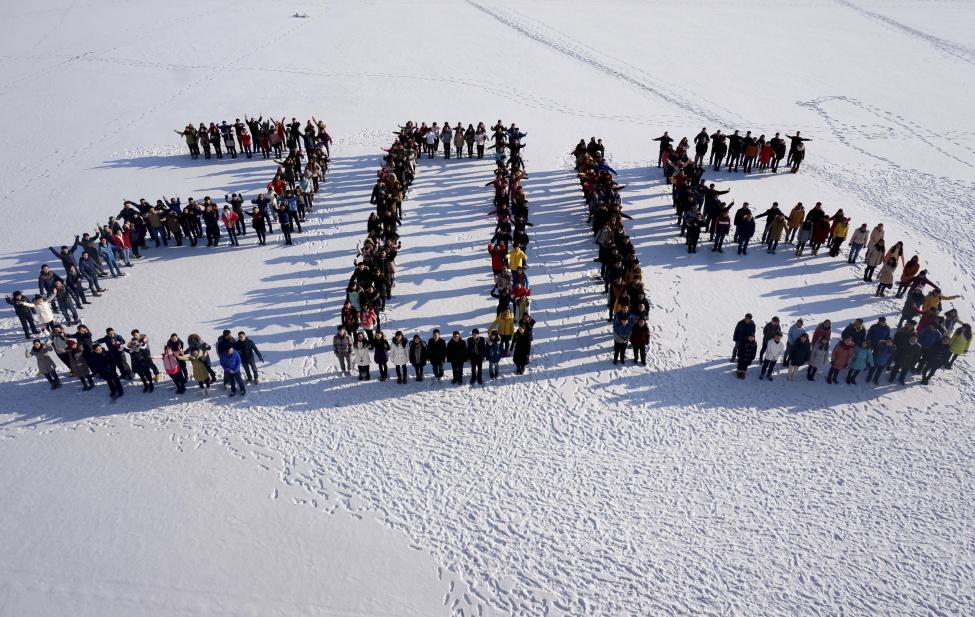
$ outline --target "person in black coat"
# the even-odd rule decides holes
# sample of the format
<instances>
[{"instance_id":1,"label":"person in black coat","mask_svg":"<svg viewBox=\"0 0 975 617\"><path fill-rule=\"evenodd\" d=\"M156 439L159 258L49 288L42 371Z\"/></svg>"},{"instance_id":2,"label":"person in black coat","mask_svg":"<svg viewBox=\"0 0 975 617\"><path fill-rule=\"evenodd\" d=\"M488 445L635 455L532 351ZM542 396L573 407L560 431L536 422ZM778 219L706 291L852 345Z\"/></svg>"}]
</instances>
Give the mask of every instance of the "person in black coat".
<instances>
[{"instance_id":1,"label":"person in black coat","mask_svg":"<svg viewBox=\"0 0 975 617\"><path fill-rule=\"evenodd\" d=\"M460 337L460 333L455 331L446 345L447 360L451 363L453 376L452 383L459 385L463 383L463 372L464 366L468 358L467 345Z\"/></svg>"},{"instance_id":2,"label":"person in black coat","mask_svg":"<svg viewBox=\"0 0 975 617\"><path fill-rule=\"evenodd\" d=\"M941 341L929 347L923 351L924 361L924 365L921 383L926 385L938 369L946 365L951 355L950 348L950 337L944 336Z\"/></svg>"},{"instance_id":3,"label":"person in black coat","mask_svg":"<svg viewBox=\"0 0 975 617\"><path fill-rule=\"evenodd\" d=\"M531 335L525 324L520 323L512 338L512 358L515 365L517 374L524 374L525 367L529 362L531 347Z\"/></svg>"},{"instance_id":4,"label":"person in black coat","mask_svg":"<svg viewBox=\"0 0 975 617\"><path fill-rule=\"evenodd\" d=\"M20 303L29 302L24 296L21 291L15 291L12 296L6 296L5 301L13 307L23 329L25 334L25 338L30 339L39 332L32 316L33 308Z\"/></svg>"},{"instance_id":5,"label":"person in black coat","mask_svg":"<svg viewBox=\"0 0 975 617\"><path fill-rule=\"evenodd\" d=\"M800 367L804 365L809 361L811 354L811 345L809 337L806 333L802 333L799 337L789 348L788 358L787 363L789 368L787 380L791 381L795 380Z\"/></svg>"},{"instance_id":6,"label":"person in black coat","mask_svg":"<svg viewBox=\"0 0 975 617\"><path fill-rule=\"evenodd\" d=\"M747 255L747 251L748 245L755 232L756 227L755 220L751 217L750 213L746 213L742 218L740 223L736 224L736 236L738 244L738 250L737 254L742 255Z\"/></svg>"},{"instance_id":7,"label":"person in black coat","mask_svg":"<svg viewBox=\"0 0 975 617\"><path fill-rule=\"evenodd\" d=\"M848 337L853 339L854 345L856 347L860 347L867 336L867 331L863 326L863 319L857 319L846 327L841 334L841 340L844 340Z\"/></svg>"},{"instance_id":8,"label":"person in black coat","mask_svg":"<svg viewBox=\"0 0 975 617\"><path fill-rule=\"evenodd\" d=\"M111 328L106 328L106 335L96 341L105 347L107 356L113 361L122 378L128 380L133 379L133 373L125 356L124 352L126 341Z\"/></svg>"},{"instance_id":9,"label":"person in black coat","mask_svg":"<svg viewBox=\"0 0 975 617\"><path fill-rule=\"evenodd\" d=\"M124 391L116 369L116 363L103 348L101 344L96 342L92 346L92 350L86 359L90 370L105 380L110 390L110 397L113 401L123 395Z\"/></svg>"},{"instance_id":10,"label":"person in black coat","mask_svg":"<svg viewBox=\"0 0 975 617\"><path fill-rule=\"evenodd\" d=\"M447 342L440 335L439 329L435 329L432 334L426 345L427 358L431 365L433 375L439 380L444 376L443 367L447 357Z\"/></svg>"},{"instance_id":11,"label":"person in black coat","mask_svg":"<svg viewBox=\"0 0 975 617\"><path fill-rule=\"evenodd\" d=\"M902 345L896 345L888 383L892 383L896 378L901 385L905 385L905 380L907 375L911 368L915 365L922 355L922 349L918 342L918 338L915 333L911 333L907 343Z\"/></svg>"},{"instance_id":12,"label":"person in black coat","mask_svg":"<svg viewBox=\"0 0 975 617\"><path fill-rule=\"evenodd\" d=\"M467 340L467 352L471 367L471 371L470 384L473 385L474 383L483 384L482 377L482 364L487 351L485 339L479 335L479 330L474 328L471 335Z\"/></svg>"},{"instance_id":13,"label":"person in black coat","mask_svg":"<svg viewBox=\"0 0 975 617\"><path fill-rule=\"evenodd\" d=\"M261 362L265 361L261 353L254 342L248 338L244 331L239 331L237 340L233 342L232 347L238 351L246 376L246 384L252 383L256 384L260 383L255 359L255 355Z\"/></svg>"},{"instance_id":14,"label":"person in black coat","mask_svg":"<svg viewBox=\"0 0 975 617\"><path fill-rule=\"evenodd\" d=\"M747 313L744 318L737 323L735 329L733 336L734 346L731 358L731 362L735 362L739 352L740 346L747 341L749 336L754 336L756 332L756 326L751 313Z\"/></svg>"},{"instance_id":15,"label":"person in black coat","mask_svg":"<svg viewBox=\"0 0 975 617\"><path fill-rule=\"evenodd\" d=\"M758 352L758 346L753 333L748 335L744 341L737 346L737 361L736 376L740 379L745 379L745 375L748 367L754 360Z\"/></svg>"}]
</instances>

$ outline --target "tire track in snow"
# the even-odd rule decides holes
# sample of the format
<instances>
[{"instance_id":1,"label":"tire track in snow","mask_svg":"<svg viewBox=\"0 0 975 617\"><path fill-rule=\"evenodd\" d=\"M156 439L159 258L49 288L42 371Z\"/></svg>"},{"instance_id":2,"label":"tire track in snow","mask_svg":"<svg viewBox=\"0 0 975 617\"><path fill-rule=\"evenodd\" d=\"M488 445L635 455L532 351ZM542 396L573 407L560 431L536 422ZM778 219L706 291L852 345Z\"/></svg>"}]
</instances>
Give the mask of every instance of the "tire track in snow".
<instances>
[{"instance_id":1,"label":"tire track in snow","mask_svg":"<svg viewBox=\"0 0 975 617\"><path fill-rule=\"evenodd\" d=\"M839 4L859 13L864 16L906 34L931 46L945 54L953 57L971 65L975 66L975 51L963 45L934 36L883 15L861 7L848 0L836 0Z\"/></svg>"}]
</instances>

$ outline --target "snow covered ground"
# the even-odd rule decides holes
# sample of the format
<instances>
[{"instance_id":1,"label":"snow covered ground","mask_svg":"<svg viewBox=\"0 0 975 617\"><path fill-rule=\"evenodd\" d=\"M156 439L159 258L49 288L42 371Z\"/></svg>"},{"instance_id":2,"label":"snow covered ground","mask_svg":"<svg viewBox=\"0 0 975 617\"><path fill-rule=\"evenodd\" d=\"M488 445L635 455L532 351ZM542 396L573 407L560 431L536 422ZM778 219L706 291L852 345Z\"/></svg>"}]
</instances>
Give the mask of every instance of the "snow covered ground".
<instances>
[{"instance_id":1,"label":"snow covered ground","mask_svg":"<svg viewBox=\"0 0 975 617\"><path fill-rule=\"evenodd\" d=\"M739 203L816 203L886 229L930 269L966 320L973 315L975 136L968 91L975 68L974 6L961 2L577 2L258 2L56 2L6 4L0 24L0 102L5 113L0 184L0 291L34 290L38 264L54 260L48 251L117 211L123 199L254 193L274 172L263 160L190 161L173 129L194 122L263 114L324 118L334 138L332 170L314 215L295 245L154 250L83 314L93 328L142 329L158 345L172 331L214 339L222 328L246 329L265 353L267 381L242 400L131 390L112 406L103 387L82 396L73 385L51 394L23 357L23 340L11 310L0 322L0 615L278 615L971 614L975 609L975 516L972 511L975 394L969 357L925 386L876 387L734 380L727 359L732 328L741 315L840 322L897 313L897 301L876 299L846 260L779 255L687 254L676 238L651 136L692 136L701 129L801 132L814 139L800 175L707 174ZM537 335L528 375L475 390L425 382L358 384L337 374L328 345L357 243L362 239L380 150L404 120L493 123L498 117L525 129L533 228L529 254ZM483 329L493 316L488 255L491 163L422 161L409 199L388 330ZM649 369L610 365L611 340L569 151L592 134L603 139L618 174L653 305Z\"/></svg>"}]
</instances>

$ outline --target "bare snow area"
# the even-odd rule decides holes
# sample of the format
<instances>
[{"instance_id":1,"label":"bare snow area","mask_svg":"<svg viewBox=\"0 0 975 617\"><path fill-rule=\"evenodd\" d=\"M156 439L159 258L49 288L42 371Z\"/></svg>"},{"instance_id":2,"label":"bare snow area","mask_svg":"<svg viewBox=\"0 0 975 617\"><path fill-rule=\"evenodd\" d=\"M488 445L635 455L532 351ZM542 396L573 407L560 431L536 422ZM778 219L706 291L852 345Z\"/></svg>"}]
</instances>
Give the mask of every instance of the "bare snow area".
<instances>
[{"instance_id":1,"label":"bare snow area","mask_svg":"<svg viewBox=\"0 0 975 617\"><path fill-rule=\"evenodd\" d=\"M264 382L242 400L130 388L121 402L109 405L104 385L82 395L75 380L53 394L25 358L18 322L5 304L0 320L0 615L342 615L975 614L975 428L971 354L924 386L855 386L735 380L728 361L734 324L742 317L848 321L898 315L900 301L875 298L860 269L841 258L709 252L687 255L674 227L669 191L655 165L657 134L693 137L701 128L802 134L813 139L800 174L705 174L738 203L843 207L853 224L884 222L888 241L901 239L950 295L965 321L973 319L975 128L971 115L975 6L959 2L575 2L259 2L56 2L6 4L0 22L0 100L5 120L0 176L0 292L35 291L38 266L58 262L48 251L118 211L124 199L257 193L275 169L263 160L191 161L173 128L258 114L325 120L334 139L330 174L304 232L286 248L275 234L263 248L249 235L239 247L154 249L82 314L94 330L140 328L158 349L169 334L198 332L212 342L223 328L248 330L267 360ZM529 259L537 337L526 377L504 363L502 382L473 389L433 382L359 384L339 374L330 345L383 148L405 120L493 124L499 118L527 132L525 189L533 211ZM494 317L489 255L492 161L423 159L404 211L403 247L385 331L483 330ZM602 137L619 180L652 305L649 368L612 366L610 329L570 150L589 136Z\"/></svg>"}]
</instances>

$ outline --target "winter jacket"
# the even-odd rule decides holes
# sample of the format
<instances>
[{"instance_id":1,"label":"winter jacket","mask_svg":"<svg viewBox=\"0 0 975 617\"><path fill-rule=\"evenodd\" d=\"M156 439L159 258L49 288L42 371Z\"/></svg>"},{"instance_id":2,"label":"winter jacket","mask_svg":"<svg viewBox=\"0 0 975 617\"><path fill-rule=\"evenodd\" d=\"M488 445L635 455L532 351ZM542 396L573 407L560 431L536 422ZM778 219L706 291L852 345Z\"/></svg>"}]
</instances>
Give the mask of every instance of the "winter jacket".
<instances>
[{"instance_id":1,"label":"winter jacket","mask_svg":"<svg viewBox=\"0 0 975 617\"><path fill-rule=\"evenodd\" d=\"M469 359L473 361L482 358L486 355L486 342L484 338L479 336L476 337L472 336L467 339L467 351Z\"/></svg>"},{"instance_id":2,"label":"winter jacket","mask_svg":"<svg viewBox=\"0 0 975 617\"><path fill-rule=\"evenodd\" d=\"M381 340L377 338L373 340L372 346L374 351L373 358L377 365L387 364L389 361L389 356L390 346L389 341L384 338Z\"/></svg>"},{"instance_id":3,"label":"winter jacket","mask_svg":"<svg viewBox=\"0 0 975 617\"><path fill-rule=\"evenodd\" d=\"M756 227L755 221L753 218L748 220L743 220L738 224L736 226L738 237L746 239L750 238L754 235Z\"/></svg>"},{"instance_id":4,"label":"winter jacket","mask_svg":"<svg viewBox=\"0 0 975 617\"><path fill-rule=\"evenodd\" d=\"M890 338L891 330L889 326L878 323L870 326L870 327L867 331L867 339L870 343L871 348L876 348L880 341L886 339Z\"/></svg>"},{"instance_id":5,"label":"winter jacket","mask_svg":"<svg viewBox=\"0 0 975 617\"><path fill-rule=\"evenodd\" d=\"M745 340L739 345L738 354L738 360L743 362L749 364L755 359L758 349L757 341L752 340L752 341Z\"/></svg>"},{"instance_id":6,"label":"winter jacket","mask_svg":"<svg viewBox=\"0 0 975 617\"><path fill-rule=\"evenodd\" d=\"M917 275L920 270L920 264L917 262L907 262L905 265L901 274L900 281L904 284L909 284L913 278Z\"/></svg>"},{"instance_id":7,"label":"winter jacket","mask_svg":"<svg viewBox=\"0 0 975 617\"><path fill-rule=\"evenodd\" d=\"M353 342L351 336L347 333L344 335L334 335L332 341L334 355L348 355L351 353Z\"/></svg>"},{"instance_id":8,"label":"winter jacket","mask_svg":"<svg viewBox=\"0 0 975 617\"><path fill-rule=\"evenodd\" d=\"M509 265L512 270L516 270L520 267L524 266L527 260L527 256L521 249L516 247L514 250L510 251L507 255Z\"/></svg>"},{"instance_id":9,"label":"winter jacket","mask_svg":"<svg viewBox=\"0 0 975 617\"><path fill-rule=\"evenodd\" d=\"M5 298L5 301L13 307L17 316L30 320L32 319L34 309L34 305L25 301L22 295L16 299L12 297L10 298Z\"/></svg>"},{"instance_id":10,"label":"winter jacket","mask_svg":"<svg viewBox=\"0 0 975 617\"><path fill-rule=\"evenodd\" d=\"M51 345L46 343L35 349L33 346L26 349L25 357L34 357L37 363L38 369L41 374L46 374L56 370L56 365L51 355L54 351Z\"/></svg>"},{"instance_id":11,"label":"winter jacket","mask_svg":"<svg viewBox=\"0 0 975 617\"><path fill-rule=\"evenodd\" d=\"M884 263L878 275L878 282L888 286L893 286L894 272L896 269L896 261L892 260Z\"/></svg>"},{"instance_id":12,"label":"winter jacket","mask_svg":"<svg viewBox=\"0 0 975 617\"><path fill-rule=\"evenodd\" d=\"M98 375L104 379L114 378L118 378L118 374L116 370L116 364L106 352L96 353L92 352L87 358L88 364L92 372Z\"/></svg>"},{"instance_id":13,"label":"winter jacket","mask_svg":"<svg viewBox=\"0 0 975 617\"><path fill-rule=\"evenodd\" d=\"M232 348L229 353L224 353L219 356L221 366L226 372L235 373L239 373L241 369L241 358L238 352Z\"/></svg>"},{"instance_id":14,"label":"winter jacket","mask_svg":"<svg viewBox=\"0 0 975 617\"><path fill-rule=\"evenodd\" d=\"M800 228L805 218L805 211L803 207L796 205L790 212L788 219L788 227L793 228Z\"/></svg>"},{"instance_id":15,"label":"winter jacket","mask_svg":"<svg viewBox=\"0 0 975 617\"><path fill-rule=\"evenodd\" d=\"M416 367L421 367L426 365L427 361L427 351L425 343L421 341L413 341L411 340L409 344L409 356L410 364Z\"/></svg>"},{"instance_id":16,"label":"winter jacket","mask_svg":"<svg viewBox=\"0 0 975 617\"><path fill-rule=\"evenodd\" d=\"M790 348L788 363L791 366L801 366L805 364L809 361L811 353L811 344L807 341L804 342L796 340Z\"/></svg>"},{"instance_id":17,"label":"winter jacket","mask_svg":"<svg viewBox=\"0 0 975 617\"><path fill-rule=\"evenodd\" d=\"M854 351L854 347L852 344L848 345L843 342L839 342L834 348L831 357L831 368L838 369L846 368L852 358Z\"/></svg>"},{"instance_id":18,"label":"winter jacket","mask_svg":"<svg viewBox=\"0 0 975 617\"><path fill-rule=\"evenodd\" d=\"M938 329L933 329L929 328L918 333L918 342L923 349L927 349L940 342L943 335Z\"/></svg>"},{"instance_id":19,"label":"winter jacket","mask_svg":"<svg viewBox=\"0 0 975 617\"><path fill-rule=\"evenodd\" d=\"M264 358L254 342L248 338L243 341L238 340L234 341L233 346L240 356L242 361L249 364L253 359L255 354L261 362L264 362Z\"/></svg>"},{"instance_id":20,"label":"winter jacket","mask_svg":"<svg viewBox=\"0 0 975 617\"><path fill-rule=\"evenodd\" d=\"M520 365L527 365L529 361L532 337L530 331L527 330L523 333L515 332L512 341L512 358L515 364Z\"/></svg>"},{"instance_id":21,"label":"winter jacket","mask_svg":"<svg viewBox=\"0 0 975 617\"><path fill-rule=\"evenodd\" d=\"M762 355L762 361L776 361L781 357L785 350L785 342L781 340L777 341L773 339L768 341L764 352Z\"/></svg>"},{"instance_id":22,"label":"winter jacket","mask_svg":"<svg viewBox=\"0 0 975 617\"><path fill-rule=\"evenodd\" d=\"M442 338L435 340L432 338L427 341L427 357L429 361L434 364L442 364L446 361L447 353L447 344L446 339Z\"/></svg>"},{"instance_id":23,"label":"winter jacket","mask_svg":"<svg viewBox=\"0 0 975 617\"><path fill-rule=\"evenodd\" d=\"M858 228L853 233L850 239L850 244L857 244L861 246L866 245L868 238L869 233L866 229L862 229Z\"/></svg>"},{"instance_id":24,"label":"winter jacket","mask_svg":"<svg viewBox=\"0 0 975 617\"><path fill-rule=\"evenodd\" d=\"M487 353L486 357L489 362L494 363L498 363L501 361L502 357L500 342L500 337L492 339L488 339L486 344L487 348Z\"/></svg>"},{"instance_id":25,"label":"winter jacket","mask_svg":"<svg viewBox=\"0 0 975 617\"><path fill-rule=\"evenodd\" d=\"M856 347L853 352L852 357L849 362L849 368L852 370L864 370L874 366L873 352L870 348Z\"/></svg>"},{"instance_id":26,"label":"winter jacket","mask_svg":"<svg viewBox=\"0 0 975 617\"><path fill-rule=\"evenodd\" d=\"M875 347L873 356L874 366L878 366L884 368L886 368L890 363L894 353L894 346L888 343L882 342Z\"/></svg>"},{"instance_id":27,"label":"winter jacket","mask_svg":"<svg viewBox=\"0 0 975 617\"><path fill-rule=\"evenodd\" d=\"M398 343L395 339L390 341L389 361L395 366L406 365L409 361L405 339Z\"/></svg>"},{"instance_id":28,"label":"winter jacket","mask_svg":"<svg viewBox=\"0 0 975 617\"><path fill-rule=\"evenodd\" d=\"M91 371L86 360L84 350L80 347L76 347L75 349L68 352L69 356L69 360L72 372L79 378L91 376Z\"/></svg>"},{"instance_id":29,"label":"winter jacket","mask_svg":"<svg viewBox=\"0 0 975 617\"><path fill-rule=\"evenodd\" d=\"M209 372L207 369L207 364L204 360L202 355L195 358L191 356L179 355L175 359L190 363L192 368L192 376L195 381L201 382L205 382L210 379Z\"/></svg>"},{"instance_id":30,"label":"winter jacket","mask_svg":"<svg viewBox=\"0 0 975 617\"><path fill-rule=\"evenodd\" d=\"M755 321L747 322L743 319L737 323L733 336L733 341L737 343L742 343L746 341L749 336L754 336L756 332L756 326Z\"/></svg>"},{"instance_id":31,"label":"winter jacket","mask_svg":"<svg viewBox=\"0 0 975 617\"><path fill-rule=\"evenodd\" d=\"M630 338L630 342L635 346L643 346L648 345L650 336L649 327L645 322L642 326L639 324L635 324L632 328Z\"/></svg>"},{"instance_id":32,"label":"winter jacket","mask_svg":"<svg viewBox=\"0 0 975 617\"><path fill-rule=\"evenodd\" d=\"M944 366L950 356L950 344L946 344L939 342L924 350L923 355L926 365L930 368L940 368Z\"/></svg>"},{"instance_id":33,"label":"winter jacket","mask_svg":"<svg viewBox=\"0 0 975 617\"><path fill-rule=\"evenodd\" d=\"M883 248L879 247L875 244L870 244L867 249L865 257L865 263L869 266L875 267L881 265L884 252Z\"/></svg>"},{"instance_id":34,"label":"winter jacket","mask_svg":"<svg viewBox=\"0 0 975 617\"><path fill-rule=\"evenodd\" d=\"M788 331L787 340L789 344L793 344L797 342L800 336L806 332L804 327L796 325L792 325Z\"/></svg>"},{"instance_id":35,"label":"winter jacket","mask_svg":"<svg viewBox=\"0 0 975 617\"><path fill-rule=\"evenodd\" d=\"M782 334L781 325L775 322L770 321L763 327L763 331L762 335L764 340L771 340L775 334Z\"/></svg>"},{"instance_id":36,"label":"winter jacket","mask_svg":"<svg viewBox=\"0 0 975 617\"><path fill-rule=\"evenodd\" d=\"M51 293L44 298L34 302L31 305L35 310L40 321L45 324L52 323L54 320L54 315L51 307L50 302L55 296L55 294Z\"/></svg>"},{"instance_id":37,"label":"winter jacket","mask_svg":"<svg viewBox=\"0 0 975 617\"><path fill-rule=\"evenodd\" d=\"M861 327L857 328L852 324L843 329L840 339L844 340L848 337L853 339L854 346L859 347L866 338L867 336L867 330Z\"/></svg>"},{"instance_id":38,"label":"winter jacket","mask_svg":"<svg viewBox=\"0 0 975 617\"><path fill-rule=\"evenodd\" d=\"M453 363L458 362L465 362L468 358L467 345L463 339L455 341L452 337L446 344L446 356L449 362Z\"/></svg>"},{"instance_id":39,"label":"winter jacket","mask_svg":"<svg viewBox=\"0 0 975 617\"><path fill-rule=\"evenodd\" d=\"M950 350L952 354L960 355L966 353L970 346L971 340L965 337L962 332L958 332L951 338L950 345Z\"/></svg>"},{"instance_id":40,"label":"winter jacket","mask_svg":"<svg viewBox=\"0 0 975 617\"><path fill-rule=\"evenodd\" d=\"M489 332L494 329L497 329L499 335L510 336L514 334L514 315L502 313L487 327Z\"/></svg>"},{"instance_id":41,"label":"winter jacket","mask_svg":"<svg viewBox=\"0 0 975 617\"><path fill-rule=\"evenodd\" d=\"M893 361L895 366L902 368L912 366L917 363L921 356L923 351L920 345L916 343L908 343L902 346L897 346L893 355Z\"/></svg>"},{"instance_id":42,"label":"winter jacket","mask_svg":"<svg viewBox=\"0 0 975 617\"><path fill-rule=\"evenodd\" d=\"M625 313L619 310L614 317L613 327L614 341L621 343L629 343L632 330L636 320L632 313Z\"/></svg>"},{"instance_id":43,"label":"winter jacket","mask_svg":"<svg viewBox=\"0 0 975 617\"><path fill-rule=\"evenodd\" d=\"M830 354L828 346L824 350L820 345L816 345L811 348L808 364L813 367L819 367L826 363Z\"/></svg>"},{"instance_id":44,"label":"winter jacket","mask_svg":"<svg viewBox=\"0 0 975 617\"><path fill-rule=\"evenodd\" d=\"M354 345L353 350L357 366L362 367L366 367L370 366L370 354L369 356L370 347L368 343L360 343L356 342Z\"/></svg>"}]
</instances>

